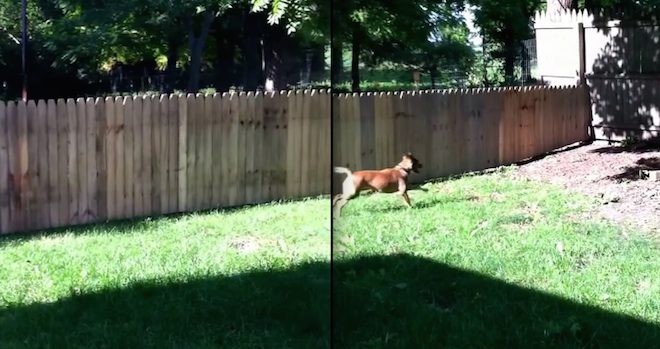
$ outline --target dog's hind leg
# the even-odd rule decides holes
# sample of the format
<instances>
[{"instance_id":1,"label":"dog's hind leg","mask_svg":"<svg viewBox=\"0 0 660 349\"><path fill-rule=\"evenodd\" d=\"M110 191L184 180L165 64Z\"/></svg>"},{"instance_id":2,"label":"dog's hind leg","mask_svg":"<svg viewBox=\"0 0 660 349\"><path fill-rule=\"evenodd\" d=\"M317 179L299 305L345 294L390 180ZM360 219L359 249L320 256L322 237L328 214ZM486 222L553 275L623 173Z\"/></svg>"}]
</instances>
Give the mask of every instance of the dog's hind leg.
<instances>
[{"instance_id":1,"label":"dog's hind leg","mask_svg":"<svg viewBox=\"0 0 660 349\"><path fill-rule=\"evenodd\" d=\"M347 176L347 178L343 181L342 186L342 193L334 197L333 204L333 218L339 218L343 207L348 201L356 196L358 192L355 187L352 176Z\"/></svg>"},{"instance_id":2,"label":"dog's hind leg","mask_svg":"<svg viewBox=\"0 0 660 349\"><path fill-rule=\"evenodd\" d=\"M334 207L339 200L341 199L342 195L343 194L338 194L336 195L335 195L332 201L332 206Z\"/></svg>"},{"instance_id":3,"label":"dog's hind leg","mask_svg":"<svg viewBox=\"0 0 660 349\"><path fill-rule=\"evenodd\" d=\"M342 207L347 203L348 199L347 199L342 196L337 200L333 206L333 218L339 218L340 216Z\"/></svg>"},{"instance_id":4,"label":"dog's hind leg","mask_svg":"<svg viewBox=\"0 0 660 349\"><path fill-rule=\"evenodd\" d=\"M351 193L345 194L341 194L336 196L332 206L333 210L333 217L335 218L339 218L341 213L341 209L346 205L348 201L356 196L356 192L354 191Z\"/></svg>"}]
</instances>

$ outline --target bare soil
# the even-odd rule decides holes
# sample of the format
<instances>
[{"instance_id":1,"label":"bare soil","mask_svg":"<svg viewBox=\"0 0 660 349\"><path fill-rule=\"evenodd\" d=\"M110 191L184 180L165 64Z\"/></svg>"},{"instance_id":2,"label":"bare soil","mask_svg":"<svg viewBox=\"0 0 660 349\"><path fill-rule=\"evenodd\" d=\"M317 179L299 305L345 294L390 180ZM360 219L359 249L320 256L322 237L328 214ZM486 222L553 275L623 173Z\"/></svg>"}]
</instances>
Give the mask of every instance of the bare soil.
<instances>
[{"instance_id":1,"label":"bare soil","mask_svg":"<svg viewBox=\"0 0 660 349\"><path fill-rule=\"evenodd\" d=\"M601 203L596 213L602 217L616 223L632 227L660 237L660 181L653 181L639 178L640 170L660 170L660 145L655 142L649 142L626 146L612 146L605 143L597 142L592 144L576 147L571 147L519 166L513 175L522 179L539 180L563 186L568 189L594 197Z\"/></svg>"}]
</instances>

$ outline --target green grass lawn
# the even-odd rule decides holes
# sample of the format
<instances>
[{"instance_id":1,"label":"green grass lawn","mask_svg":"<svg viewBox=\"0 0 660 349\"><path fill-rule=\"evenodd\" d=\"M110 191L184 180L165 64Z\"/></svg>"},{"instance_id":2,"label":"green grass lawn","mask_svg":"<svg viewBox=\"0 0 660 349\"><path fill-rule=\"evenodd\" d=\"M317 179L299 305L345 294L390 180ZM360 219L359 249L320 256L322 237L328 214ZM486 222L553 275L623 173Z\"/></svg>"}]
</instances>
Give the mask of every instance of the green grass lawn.
<instances>
[{"instance_id":1,"label":"green grass lawn","mask_svg":"<svg viewBox=\"0 0 660 349\"><path fill-rule=\"evenodd\" d=\"M229 211L67 230L24 237L0 237L0 348L329 348L330 325L330 226L329 199L325 197L290 203L272 204Z\"/></svg>"},{"instance_id":2,"label":"green grass lawn","mask_svg":"<svg viewBox=\"0 0 660 349\"><path fill-rule=\"evenodd\" d=\"M337 348L660 348L660 248L655 241L590 218L589 211L595 201L543 184L513 180L507 170L492 174L466 177L427 184L409 193L415 208L407 209L399 196L385 194L365 195L349 202L335 224L333 278L333 342Z\"/></svg>"}]
</instances>

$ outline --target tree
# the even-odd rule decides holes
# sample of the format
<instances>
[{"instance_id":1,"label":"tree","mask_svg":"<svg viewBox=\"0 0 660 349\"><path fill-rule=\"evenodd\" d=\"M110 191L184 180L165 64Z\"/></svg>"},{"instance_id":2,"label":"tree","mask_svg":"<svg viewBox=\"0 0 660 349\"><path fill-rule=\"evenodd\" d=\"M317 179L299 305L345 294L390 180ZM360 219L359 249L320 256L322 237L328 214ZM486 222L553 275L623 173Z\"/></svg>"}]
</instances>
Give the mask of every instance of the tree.
<instances>
[{"instance_id":1,"label":"tree","mask_svg":"<svg viewBox=\"0 0 660 349\"><path fill-rule=\"evenodd\" d=\"M462 2L449 0L429 0L393 1L379 0L375 1L359 0L341 2L334 9L333 41L337 40L342 43L351 43L352 51L351 65L352 87L354 91L359 90L360 80L359 67L362 60L372 63L393 59L400 60L409 55L401 53L429 49L430 36L438 27L439 19L446 20L448 14L454 15L462 10Z\"/></svg>"},{"instance_id":2,"label":"tree","mask_svg":"<svg viewBox=\"0 0 660 349\"><path fill-rule=\"evenodd\" d=\"M125 10L139 13L133 24L137 26L143 25L152 30L149 34L155 36L161 36L164 32L167 42L168 67L166 71L168 76L173 76L178 58L178 47L182 46L181 37L182 32L187 33L188 81L186 90L190 92L196 92L199 88L200 73L203 53L213 21L233 5L234 1L230 0L188 0L184 1L164 0L144 0L140 1L122 1L120 6ZM122 11L127 17L132 14ZM135 7L140 8L137 12ZM131 2L133 6L127 5Z\"/></svg>"},{"instance_id":3,"label":"tree","mask_svg":"<svg viewBox=\"0 0 660 349\"><path fill-rule=\"evenodd\" d=\"M308 46L315 47L326 47L330 42L330 36L331 0L292 0L288 1L274 0L252 0L252 10L255 12L268 12L267 22L272 26L281 25L285 26L287 34L298 39L302 43ZM272 69L267 69L266 76L271 79L274 79ZM331 64L335 70L334 61ZM337 6L340 2L331 5Z\"/></svg>"},{"instance_id":4,"label":"tree","mask_svg":"<svg viewBox=\"0 0 660 349\"><path fill-rule=\"evenodd\" d=\"M409 37L404 40L390 41L386 43L382 43L371 49L371 54L368 61L372 66L384 61L394 62L399 65L429 73L431 80L431 84L434 88L440 78L446 78L470 70L475 61L475 53L469 41L469 31L461 13L461 7L456 4L452 6L447 4L443 6L437 6L432 13L428 14L429 20L426 36Z\"/></svg>"},{"instance_id":5,"label":"tree","mask_svg":"<svg viewBox=\"0 0 660 349\"><path fill-rule=\"evenodd\" d=\"M507 84L512 84L514 76L514 66L517 53L523 40L531 38L532 31L531 20L536 11L540 9L543 4L543 0L510 0L506 1L490 0L471 0L476 7L475 14L475 23L480 27L485 38L491 43L498 44L499 48L494 53L494 57L504 59L504 64L505 80Z\"/></svg>"},{"instance_id":6,"label":"tree","mask_svg":"<svg viewBox=\"0 0 660 349\"><path fill-rule=\"evenodd\" d=\"M28 1L27 15L28 19L28 53L27 57L30 98L39 97L48 90L48 85L54 81L58 82L57 94L81 94L82 79L94 80L93 76L99 64L100 58L112 50L112 43L108 40L107 44L103 41L109 38L107 31L78 22L81 5L72 1L43 0L45 1ZM16 78L21 69L16 69L19 55L14 52L19 48L19 40L3 40L0 46L1 66L3 82L7 84L4 97L11 98L15 96L18 85ZM20 2L4 0L0 2L0 28L9 37L20 37ZM69 50L60 50L65 47Z\"/></svg>"},{"instance_id":7,"label":"tree","mask_svg":"<svg viewBox=\"0 0 660 349\"><path fill-rule=\"evenodd\" d=\"M561 12L569 10L573 10L578 8L578 1L576 0L547 0L547 8L548 12Z\"/></svg>"},{"instance_id":8,"label":"tree","mask_svg":"<svg viewBox=\"0 0 660 349\"><path fill-rule=\"evenodd\" d=\"M252 10L255 12L265 11L269 9L268 14L268 23L272 25L283 23L286 27L289 34L297 33L302 36L305 40L324 44L330 42L330 14L331 0L292 0L288 1L276 0L252 0Z\"/></svg>"},{"instance_id":9,"label":"tree","mask_svg":"<svg viewBox=\"0 0 660 349\"><path fill-rule=\"evenodd\" d=\"M198 89L203 49L208 38L213 20L232 5L232 0L188 0L184 1L164 0L119 1L101 0L92 3L80 0L52 0L61 11L62 15L51 20L47 32L50 39L48 46L51 50L63 52L61 64L89 62L97 68L110 62L121 62L134 61L163 54L167 56L167 74L170 79L174 74L180 53L180 48L187 44L184 55L188 62L188 77L187 90L193 92Z\"/></svg>"},{"instance_id":10,"label":"tree","mask_svg":"<svg viewBox=\"0 0 660 349\"><path fill-rule=\"evenodd\" d=\"M271 18L272 26L268 26L268 13L249 13L254 4L252 0L126 0L122 1L100 0L38 0L28 2L28 21L29 29L28 64L31 75L31 97L35 95L33 91L42 87L47 96L89 94L108 90L107 77L109 71L116 72L118 67L130 70L143 66L147 75L165 68L167 92L180 87L192 92L197 91L200 84L200 73L209 68L224 72L217 80L225 79L221 86L237 85L241 79L247 88L255 88L257 83L261 83L262 49L283 52L288 50L294 59L300 59L299 44L304 43L316 47L329 40L329 1L296 0L287 2L287 10ZM2 93L12 97L20 86L20 2L0 0L0 33L5 40L0 41L0 74L7 87ZM58 90L47 89L47 84L58 81ZM234 67L231 75L225 77L224 66ZM180 70L187 73L185 81L178 80ZM285 2L272 1L274 6Z\"/></svg>"}]
</instances>

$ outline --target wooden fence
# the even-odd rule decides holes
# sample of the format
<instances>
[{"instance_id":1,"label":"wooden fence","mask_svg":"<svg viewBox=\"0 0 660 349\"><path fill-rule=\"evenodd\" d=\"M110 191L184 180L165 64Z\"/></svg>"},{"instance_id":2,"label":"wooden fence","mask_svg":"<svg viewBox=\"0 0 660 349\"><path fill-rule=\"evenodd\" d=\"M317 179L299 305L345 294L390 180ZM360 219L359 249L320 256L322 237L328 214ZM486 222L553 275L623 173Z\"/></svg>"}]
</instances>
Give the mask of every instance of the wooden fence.
<instances>
[{"instance_id":1,"label":"wooden fence","mask_svg":"<svg viewBox=\"0 0 660 349\"><path fill-rule=\"evenodd\" d=\"M333 96L333 164L356 169L376 169L394 166L400 160L403 152L412 151L424 165L421 173L412 177L413 182L509 164L577 142L588 139L589 112L585 87L581 85L560 87L527 87L387 93L338 94Z\"/></svg>"},{"instance_id":2,"label":"wooden fence","mask_svg":"<svg viewBox=\"0 0 660 349\"><path fill-rule=\"evenodd\" d=\"M648 138L660 136L660 54L660 24L656 21L628 21L612 20L609 16L583 11L568 11L557 13L538 12L534 18L538 61L538 77L550 84L565 85L579 81L581 70L589 89L594 128L596 139L622 140L629 136Z\"/></svg>"},{"instance_id":3,"label":"wooden fence","mask_svg":"<svg viewBox=\"0 0 660 349\"><path fill-rule=\"evenodd\" d=\"M230 93L211 95L97 98L0 103L0 232L7 233L122 219L192 211L316 195L330 192L330 92L323 90L272 93Z\"/></svg>"}]
</instances>

